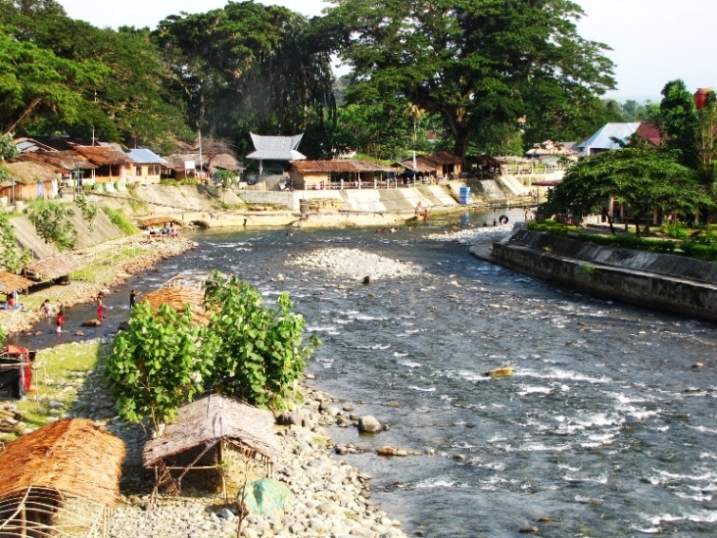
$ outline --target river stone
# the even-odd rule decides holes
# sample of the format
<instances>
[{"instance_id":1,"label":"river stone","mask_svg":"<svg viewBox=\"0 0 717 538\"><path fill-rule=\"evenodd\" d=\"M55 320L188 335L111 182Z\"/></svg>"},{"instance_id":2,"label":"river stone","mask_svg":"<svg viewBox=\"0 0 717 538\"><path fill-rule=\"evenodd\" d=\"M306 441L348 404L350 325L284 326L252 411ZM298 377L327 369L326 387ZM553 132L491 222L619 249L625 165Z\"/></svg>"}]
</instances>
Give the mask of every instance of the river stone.
<instances>
[{"instance_id":1,"label":"river stone","mask_svg":"<svg viewBox=\"0 0 717 538\"><path fill-rule=\"evenodd\" d=\"M382 430L382 426L380 422L374 417L370 415L359 418L358 427L359 431L363 433L377 433Z\"/></svg>"}]
</instances>

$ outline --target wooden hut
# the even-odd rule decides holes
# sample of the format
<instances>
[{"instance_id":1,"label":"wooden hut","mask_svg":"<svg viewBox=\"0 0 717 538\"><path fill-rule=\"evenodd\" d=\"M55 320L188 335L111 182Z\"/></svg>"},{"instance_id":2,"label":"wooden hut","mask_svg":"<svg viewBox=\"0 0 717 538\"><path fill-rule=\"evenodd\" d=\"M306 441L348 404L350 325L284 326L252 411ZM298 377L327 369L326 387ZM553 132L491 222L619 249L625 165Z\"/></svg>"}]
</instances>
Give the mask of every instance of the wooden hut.
<instances>
[{"instance_id":1,"label":"wooden hut","mask_svg":"<svg viewBox=\"0 0 717 538\"><path fill-rule=\"evenodd\" d=\"M258 459L270 464L278 458L281 450L279 441L274 431L274 418L271 412L259 409L221 395L213 394L186 405L179 409L175 422L166 426L162 435L147 442L143 450L143 461L146 468L154 468L156 477L155 494L161 486L167 486L170 493L179 494L183 477L191 470L216 469L222 480L222 489L226 491L223 469L219 463L223 461L222 454L224 447L233 449L247 456ZM191 450L200 448L199 454L188 464L178 464L173 462L173 457ZM216 450L216 463L212 465L202 465L200 460L213 449Z\"/></svg>"},{"instance_id":2,"label":"wooden hut","mask_svg":"<svg viewBox=\"0 0 717 538\"><path fill-rule=\"evenodd\" d=\"M26 290L34 284L34 282L16 274L7 272L0 272L0 293L9 293L22 291Z\"/></svg>"},{"instance_id":3,"label":"wooden hut","mask_svg":"<svg viewBox=\"0 0 717 538\"><path fill-rule=\"evenodd\" d=\"M49 257L39 260L27 265L24 269L25 274L45 281L68 277L71 273L83 268L84 264L79 258L71 254L60 254L58 255Z\"/></svg>"},{"instance_id":4,"label":"wooden hut","mask_svg":"<svg viewBox=\"0 0 717 538\"><path fill-rule=\"evenodd\" d=\"M307 160L292 163L289 174L295 189L361 188L378 188L387 186L387 179L395 173L394 169L386 166L368 161L354 160Z\"/></svg>"},{"instance_id":5,"label":"wooden hut","mask_svg":"<svg viewBox=\"0 0 717 538\"><path fill-rule=\"evenodd\" d=\"M47 425L10 443L0 454L0 537L52 536L61 537L78 536L95 537L106 536L111 509L116 506L120 499L119 483L125 451L124 442L87 419L65 419Z\"/></svg>"}]
</instances>

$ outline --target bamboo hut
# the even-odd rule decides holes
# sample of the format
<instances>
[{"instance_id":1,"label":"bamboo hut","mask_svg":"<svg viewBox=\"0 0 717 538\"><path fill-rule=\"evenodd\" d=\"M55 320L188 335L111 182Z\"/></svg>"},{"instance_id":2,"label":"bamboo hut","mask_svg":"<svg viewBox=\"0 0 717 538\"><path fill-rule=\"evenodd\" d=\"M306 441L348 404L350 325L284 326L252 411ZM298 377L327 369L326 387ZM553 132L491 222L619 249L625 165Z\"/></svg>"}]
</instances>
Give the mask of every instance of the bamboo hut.
<instances>
[{"instance_id":1,"label":"bamboo hut","mask_svg":"<svg viewBox=\"0 0 717 538\"><path fill-rule=\"evenodd\" d=\"M36 261L26 266L24 270L26 275L30 275L42 280L52 280L63 277L68 277L71 273L83 268L84 264L80 259L71 254L62 254L53 256Z\"/></svg>"},{"instance_id":2,"label":"bamboo hut","mask_svg":"<svg viewBox=\"0 0 717 538\"><path fill-rule=\"evenodd\" d=\"M31 280L15 274L7 272L0 272L0 293L9 293L26 290L35 284Z\"/></svg>"},{"instance_id":3,"label":"bamboo hut","mask_svg":"<svg viewBox=\"0 0 717 538\"><path fill-rule=\"evenodd\" d=\"M169 493L180 494L182 478L191 470L217 469L222 481L222 489L226 493L224 470L219 463L223 461L222 454L225 447L235 450L249 457L258 459L267 464L267 476L273 462L280 454L280 443L274 431L274 418L271 412L259 409L221 395L214 394L188 404L179 409L175 422L166 426L162 435L147 442L143 450L143 460L145 468L155 468L155 494L161 486L168 486ZM200 447L202 449L190 464L180 465L173 462L172 457ZM216 452L216 465L201 465L201 459L214 449Z\"/></svg>"},{"instance_id":4,"label":"bamboo hut","mask_svg":"<svg viewBox=\"0 0 717 538\"><path fill-rule=\"evenodd\" d=\"M0 454L0 537L98 537L107 535L109 518L120 497L119 483L125 450L124 442L105 431L98 425L86 419L64 419L41 428L12 442Z\"/></svg>"}]
</instances>

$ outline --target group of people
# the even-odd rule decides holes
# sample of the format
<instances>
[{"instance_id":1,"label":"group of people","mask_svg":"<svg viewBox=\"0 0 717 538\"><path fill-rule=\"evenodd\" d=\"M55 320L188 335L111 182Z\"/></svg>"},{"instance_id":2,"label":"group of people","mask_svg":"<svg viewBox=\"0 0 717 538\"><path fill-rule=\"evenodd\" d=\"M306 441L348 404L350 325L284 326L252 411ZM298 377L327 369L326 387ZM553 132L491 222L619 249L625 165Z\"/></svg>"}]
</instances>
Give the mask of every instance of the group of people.
<instances>
[{"instance_id":1,"label":"group of people","mask_svg":"<svg viewBox=\"0 0 717 538\"><path fill-rule=\"evenodd\" d=\"M52 324L54 319L57 333L62 333L65 322L65 312L62 303L56 306L52 305L49 299L45 299L40 308L40 311L48 320ZM103 295L99 294L96 299L96 303L97 319L100 325L104 322L106 307L103 301ZM130 310L136 305L137 297L141 294L133 288L130 293Z\"/></svg>"},{"instance_id":2,"label":"group of people","mask_svg":"<svg viewBox=\"0 0 717 538\"><path fill-rule=\"evenodd\" d=\"M54 316L55 321L56 331L58 333L62 333L62 327L64 326L65 320L64 308L62 304L58 305L57 309L57 313L58 314L54 315L55 307L51 304L49 299L47 299L41 304L40 310L48 319L51 324Z\"/></svg>"}]
</instances>

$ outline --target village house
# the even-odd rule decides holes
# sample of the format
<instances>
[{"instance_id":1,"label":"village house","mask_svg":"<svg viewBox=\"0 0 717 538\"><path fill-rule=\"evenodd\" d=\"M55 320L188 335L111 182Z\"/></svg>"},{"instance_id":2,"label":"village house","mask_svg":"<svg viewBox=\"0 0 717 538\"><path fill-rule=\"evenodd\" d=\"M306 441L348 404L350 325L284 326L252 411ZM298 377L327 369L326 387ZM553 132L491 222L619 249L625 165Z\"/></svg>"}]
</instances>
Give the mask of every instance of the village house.
<instances>
[{"instance_id":1,"label":"village house","mask_svg":"<svg viewBox=\"0 0 717 538\"><path fill-rule=\"evenodd\" d=\"M406 169L405 175L409 176L414 174L424 176L431 176L440 179L446 178L450 179L459 178L463 172L463 159L447 151L442 151L436 153L421 155L417 155L415 158L405 159L398 164Z\"/></svg>"},{"instance_id":2,"label":"village house","mask_svg":"<svg viewBox=\"0 0 717 538\"><path fill-rule=\"evenodd\" d=\"M312 189L385 188L395 185L395 169L368 161L354 160L306 160L292 163L289 172L290 185L297 190Z\"/></svg>"}]
</instances>

